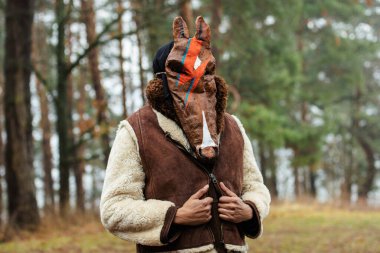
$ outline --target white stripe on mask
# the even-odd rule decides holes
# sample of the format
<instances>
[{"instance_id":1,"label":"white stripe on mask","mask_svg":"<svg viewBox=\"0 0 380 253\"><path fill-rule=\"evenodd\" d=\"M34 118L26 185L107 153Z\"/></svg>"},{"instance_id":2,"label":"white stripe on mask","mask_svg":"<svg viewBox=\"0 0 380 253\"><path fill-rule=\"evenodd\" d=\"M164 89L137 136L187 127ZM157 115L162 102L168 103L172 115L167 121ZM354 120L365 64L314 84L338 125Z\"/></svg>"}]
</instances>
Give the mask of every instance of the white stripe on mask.
<instances>
[{"instance_id":1,"label":"white stripe on mask","mask_svg":"<svg viewBox=\"0 0 380 253\"><path fill-rule=\"evenodd\" d=\"M207 123L204 111L202 111L203 121L203 134L202 143L200 148L202 149L208 147L215 147L217 146L211 137Z\"/></svg>"}]
</instances>

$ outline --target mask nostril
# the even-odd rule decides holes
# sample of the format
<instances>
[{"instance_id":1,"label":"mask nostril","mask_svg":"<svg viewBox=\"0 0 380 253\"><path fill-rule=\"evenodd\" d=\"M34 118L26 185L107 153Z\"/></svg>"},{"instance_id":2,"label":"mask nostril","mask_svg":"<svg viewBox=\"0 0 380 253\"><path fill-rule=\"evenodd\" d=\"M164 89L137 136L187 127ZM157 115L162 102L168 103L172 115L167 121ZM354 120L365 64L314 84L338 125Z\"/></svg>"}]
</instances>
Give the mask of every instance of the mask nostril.
<instances>
[{"instance_id":1,"label":"mask nostril","mask_svg":"<svg viewBox=\"0 0 380 253\"><path fill-rule=\"evenodd\" d=\"M206 147L204 148L198 150L200 151L198 151L201 158L205 159L210 160L215 158L217 154L217 148L215 147Z\"/></svg>"}]
</instances>

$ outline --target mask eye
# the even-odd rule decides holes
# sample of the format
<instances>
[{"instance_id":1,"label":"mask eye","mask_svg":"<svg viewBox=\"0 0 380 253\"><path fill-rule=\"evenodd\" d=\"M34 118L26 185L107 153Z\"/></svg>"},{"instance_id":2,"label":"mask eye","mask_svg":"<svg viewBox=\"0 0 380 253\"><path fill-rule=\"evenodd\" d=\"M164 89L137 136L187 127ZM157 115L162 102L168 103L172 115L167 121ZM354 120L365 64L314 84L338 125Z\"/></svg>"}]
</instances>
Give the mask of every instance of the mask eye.
<instances>
[{"instance_id":1,"label":"mask eye","mask_svg":"<svg viewBox=\"0 0 380 253\"><path fill-rule=\"evenodd\" d=\"M172 60L168 62L168 66L171 70L175 72L180 73L183 71L183 67L182 63L176 60Z\"/></svg>"}]
</instances>

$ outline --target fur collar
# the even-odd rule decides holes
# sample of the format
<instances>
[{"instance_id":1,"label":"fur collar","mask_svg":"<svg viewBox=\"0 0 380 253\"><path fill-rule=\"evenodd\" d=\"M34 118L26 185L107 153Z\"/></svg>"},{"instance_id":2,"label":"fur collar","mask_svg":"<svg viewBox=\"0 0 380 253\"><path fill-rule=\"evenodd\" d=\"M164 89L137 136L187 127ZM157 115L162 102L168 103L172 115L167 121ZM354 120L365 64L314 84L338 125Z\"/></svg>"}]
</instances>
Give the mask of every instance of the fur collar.
<instances>
[{"instance_id":1,"label":"fur collar","mask_svg":"<svg viewBox=\"0 0 380 253\"><path fill-rule=\"evenodd\" d=\"M184 147L185 147L187 151L193 154L193 152L190 145L188 140L185 135L183 131L176 122L169 118L164 116L164 115L153 108L152 108L157 117L158 123L161 128L164 132L165 134L169 134L172 139L178 142Z\"/></svg>"}]
</instances>

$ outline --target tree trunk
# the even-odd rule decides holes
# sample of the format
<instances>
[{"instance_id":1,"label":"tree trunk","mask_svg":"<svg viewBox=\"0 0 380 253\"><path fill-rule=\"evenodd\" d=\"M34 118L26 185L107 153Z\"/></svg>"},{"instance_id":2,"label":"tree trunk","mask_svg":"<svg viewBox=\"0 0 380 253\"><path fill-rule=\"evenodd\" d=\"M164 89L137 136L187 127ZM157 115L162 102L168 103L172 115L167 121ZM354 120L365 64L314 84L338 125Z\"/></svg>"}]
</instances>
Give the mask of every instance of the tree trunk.
<instances>
[{"instance_id":1,"label":"tree trunk","mask_svg":"<svg viewBox=\"0 0 380 253\"><path fill-rule=\"evenodd\" d=\"M351 201L351 197L352 193L351 189L352 183L352 174L350 168L346 168L344 172L344 180L341 186L341 200L345 203L350 203Z\"/></svg>"},{"instance_id":2,"label":"tree trunk","mask_svg":"<svg viewBox=\"0 0 380 253\"><path fill-rule=\"evenodd\" d=\"M343 163L343 181L341 185L340 186L341 191L340 198L342 203L346 204L350 204L351 202L352 190L351 190L353 182L353 174L355 165L353 144L353 140L354 136L350 133L350 138L348 142L347 143L343 143L342 154L348 161Z\"/></svg>"},{"instance_id":3,"label":"tree trunk","mask_svg":"<svg viewBox=\"0 0 380 253\"><path fill-rule=\"evenodd\" d=\"M193 15L193 11L192 7L191 0L179 0L178 4L179 10L179 14L184 20L187 24L190 33L193 32L195 21Z\"/></svg>"},{"instance_id":4,"label":"tree trunk","mask_svg":"<svg viewBox=\"0 0 380 253\"><path fill-rule=\"evenodd\" d=\"M131 2L133 10L134 10L133 17L136 27L136 35L138 50L138 55L139 75L140 83L141 97L144 105L145 103L145 91L144 93L145 87L144 69L143 66L143 48L141 34L139 28L141 25L141 15L139 15L139 11L141 11L141 2L137 0L132 0Z\"/></svg>"},{"instance_id":5,"label":"tree trunk","mask_svg":"<svg viewBox=\"0 0 380 253\"><path fill-rule=\"evenodd\" d=\"M53 183L52 173L53 163L52 150L50 142L51 136L51 126L49 118L49 101L48 101L46 89L38 78L35 78L36 83L36 87L39 98L41 116L39 124L42 131L42 162L44 174L43 180L44 182L44 209L48 212L54 212L55 206ZM46 42L46 37L45 28L41 25L35 24L33 31L34 40L33 47L33 52L32 57L34 66L40 65L40 71L44 74L48 72L46 65L47 63L46 58L42 58L48 54L47 50L48 46Z\"/></svg>"},{"instance_id":6,"label":"tree trunk","mask_svg":"<svg viewBox=\"0 0 380 253\"><path fill-rule=\"evenodd\" d=\"M267 158L265 154L265 148L263 144L259 142L259 151L260 165L262 173L264 183L266 184L268 183L267 162Z\"/></svg>"},{"instance_id":7,"label":"tree trunk","mask_svg":"<svg viewBox=\"0 0 380 253\"><path fill-rule=\"evenodd\" d=\"M358 143L363 151L367 162L367 170L365 175L361 183L359 183L358 195L360 204L367 204L368 194L373 188L376 172L376 168L375 164L376 160L373 148L370 143L365 136L365 131L360 130L360 116L362 104L361 105L362 95L363 95L359 85L355 87L353 105L352 128L352 133L358 142Z\"/></svg>"},{"instance_id":8,"label":"tree trunk","mask_svg":"<svg viewBox=\"0 0 380 253\"><path fill-rule=\"evenodd\" d=\"M122 87L122 100L123 114L123 118L127 118L128 114L127 109L126 98L127 88L125 80L125 74L123 66L124 61L123 52L123 38L120 36L118 40L119 52L119 58L118 56L119 62L119 71ZM120 16L123 13L124 9L122 0L118 0L117 5L118 3L118 7L117 10ZM118 22L118 33L121 34L123 33L123 23L122 16L121 16Z\"/></svg>"},{"instance_id":9,"label":"tree trunk","mask_svg":"<svg viewBox=\"0 0 380 253\"><path fill-rule=\"evenodd\" d=\"M4 66L5 82L4 92L5 124L7 136L5 151L6 175L8 198L8 209L11 227L25 229L36 229L40 222L35 192L33 160L33 142L32 131L31 98L30 87L31 61L32 29L34 9L34 0L18 0L20 1L6 0L6 19L5 23L6 29Z\"/></svg>"},{"instance_id":10,"label":"tree trunk","mask_svg":"<svg viewBox=\"0 0 380 253\"><path fill-rule=\"evenodd\" d=\"M275 150L271 147L269 147L269 155L268 160L271 174L270 177L269 183L270 191L275 198L279 197L278 196L277 177L277 170L276 157L274 151Z\"/></svg>"},{"instance_id":11,"label":"tree trunk","mask_svg":"<svg viewBox=\"0 0 380 253\"><path fill-rule=\"evenodd\" d=\"M295 198L299 198L303 194L302 187L301 175L302 173L302 168L300 168L300 166L295 164L293 169L294 185L294 190ZM299 152L299 150L295 147L292 148L293 152L295 158L296 157L300 155Z\"/></svg>"},{"instance_id":12,"label":"tree trunk","mask_svg":"<svg viewBox=\"0 0 380 253\"><path fill-rule=\"evenodd\" d=\"M69 210L69 175L71 164L70 165L71 151L71 144L73 143L67 130L69 127L69 117L71 117L67 106L68 100L68 86L67 82L68 72L68 65L66 61L65 50L65 32L67 23L67 19L65 9L66 6L63 0L57 0L56 8L57 30L57 36L56 55L57 63L56 67L57 73L57 95L56 100L57 126L57 130L59 142L59 164L60 184L59 195L60 213L62 216L66 216Z\"/></svg>"},{"instance_id":13,"label":"tree trunk","mask_svg":"<svg viewBox=\"0 0 380 253\"><path fill-rule=\"evenodd\" d=\"M260 165L263 177L264 182L268 187L273 197L278 197L277 182L276 168L276 164L274 150L273 148L264 144L259 142L259 149Z\"/></svg>"},{"instance_id":14,"label":"tree trunk","mask_svg":"<svg viewBox=\"0 0 380 253\"><path fill-rule=\"evenodd\" d=\"M364 137L360 136L360 132L356 137L365 155L367 163L368 169L367 167L367 172L363 182L359 187L359 193L358 191L359 199L365 200L368 198L368 194L373 188L375 178L376 170L375 162L376 162L374 151L370 144Z\"/></svg>"},{"instance_id":15,"label":"tree trunk","mask_svg":"<svg viewBox=\"0 0 380 253\"><path fill-rule=\"evenodd\" d=\"M218 45L220 35L219 28L221 24L222 14L222 1L220 0L214 0L212 1L211 18L211 22L212 38L215 43L213 43L212 50L214 56L217 62L219 61L220 63L221 59L220 56L222 52Z\"/></svg>"},{"instance_id":16,"label":"tree trunk","mask_svg":"<svg viewBox=\"0 0 380 253\"><path fill-rule=\"evenodd\" d=\"M294 169L294 193L296 198L299 198L301 194L300 193L300 181L299 168L298 166L294 166L293 171Z\"/></svg>"},{"instance_id":17,"label":"tree trunk","mask_svg":"<svg viewBox=\"0 0 380 253\"><path fill-rule=\"evenodd\" d=\"M4 210L3 203L3 178L4 158L4 144L2 136L2 134L0 134L0 231L3 223L2 219L2 215ZM4 132L3 131L3 126L4 112L3 103L4 95L3 97L4 85L3 72L1 68L0 70L0 133Z\"/></svg>"},{"instance_id":18,"label":"tree trunk","mask_svg":"<svg viewBox=\"0 0 380 253\"><path fill-rule=\"evenodd\" d=\"M70 153L72 154L70 162L74 173L75 182L76 200L76 209L80 211L80 212L84 212L84 192L82 180L82 174L81 170L82 162L80 157L83 153L83 148L80 150L74 143L75 138L73 130L74 126L73 118L71 116L73 111L74 103L74 91L73 76L70 72L67 77L67 106L69 114L68 121L68 128L67 130L70 137L71 143ZM68 50L68 58L70 59L71 55L73 54L72 49L72 35L71 30L69 27L67 34L66 43ZM76 102L77 107L80 107L80 101ZM79 74L81 78L83 74L81 70ZM79 110L78 112L80 115L81 119L83 119L83 115L80 114ZM70 28L71 25L71 21L68 25ZM82 136L82 133L79 135Z\"/></svg>"},{"instance_id":19,"label":"tree trunk","mask_svg":"<svg viewBox=\"0 0 380 253\"><path fill-rule=\"evenodd\" d=\"M3 164L0 168L0 230L2 229L3 221L2 216L3 218L3 208L4 210L3 203L3 176L2 178Z\"/></svg>"},{"instance_id":20,"label":"tree trunk","mask_svg":"<svg viewBox=\"0 0 380 253\"><path fill-rule=\"evenodd\" d=\"M95 167L92 167L91 173L92 181L91 201L92 209L98 208L97 207L96 201L98 194L97 182L96 177L97 173L96 172Z\"/></svg>"},{"instance_id":21,"label":"tree trunk","mask_svg":"<svg viewBox=\"0 0 380 253\"><path fill-rule=\"evenodd\" d=\"M77 159L74 165L74 170L76 189L76 202L77 210L84 212L85 210L85 203L83 181L83 175L85 167L84 158L84 145L82 142L76 149L76 155ZM80 137L87 131L87 127L85 123L84 115L85 113L86 91L85 92L86 74L87 72L85 68L81 68L80 74L78 83L79 99L76 104L77 106L77 111L79 115L79 121L78 123L80 131Z\"/></svg>"},{"instance_id":22,"label":"tree trunk","mask_svg":"<svg viewBox=\"0 0 380 253\"><path fill-rule=\"evenodd\" d=\"M317 179L315 164L308 166L309 170L309 194L314 198L315 198L317 194L316 183L316 177Z\"/></svg>"},{"instance_id":23,"label":"tree trunk","mask_svg":"<svg viewBox=\"0 0 380 253\"><path fill-rule=\"evenodd\" d=\"M36 85L39 98L40 102L40 110L41 112L40 127L42 130L42 150L43 160L42 165L43 163L44 179L44 195L45 209L50 212L54 212L54 203L55 205L54 194L52 172L53 165L51 160L53 159L51 150L52 150L50 142L51 136L51 128L49 118L49 106L47 97L45 89L38 79L36 79Z\"/></svg>"},{"instance_id":24,"label":"tree trunk","mask_svg":"<svg viewBox=\"0 0 380 253\"><path fill-rule=\"evenodd\" d=\"M3 175L2 177L3 171L3 164L1 164L0 169L0 230L2 229L3 221L2 219L3 215L4 208L3 205ZM3 145L3 141L1 136L0 135L1 141L1 145ZM1 154L3 154L3 148L2 146Z\"/></svg>"},{"instance_id":25,"label":"tree trunk","mask_svg":"<svg viewBox=\"0 0 380 253\"><path fill-rule=\"evenodd\" d=\"M99 69L99 51L97 47L95 47L89 52L88 57L91 76L96 97L97 119L97 123L99 127L101 141L102 145L103 153L103 160L106 165L108 157L110 150L110 145L108 124L107 109L107 101L105 97L105 92L102 86L101 81L101 75ZM89 45L96 41L96 19L94 9L94 4L93 0L81 0L82 16L86 27L87 41Z\"/></svg>"}]
</instances>

